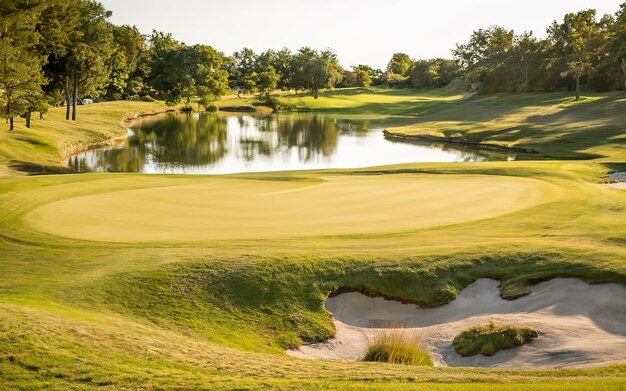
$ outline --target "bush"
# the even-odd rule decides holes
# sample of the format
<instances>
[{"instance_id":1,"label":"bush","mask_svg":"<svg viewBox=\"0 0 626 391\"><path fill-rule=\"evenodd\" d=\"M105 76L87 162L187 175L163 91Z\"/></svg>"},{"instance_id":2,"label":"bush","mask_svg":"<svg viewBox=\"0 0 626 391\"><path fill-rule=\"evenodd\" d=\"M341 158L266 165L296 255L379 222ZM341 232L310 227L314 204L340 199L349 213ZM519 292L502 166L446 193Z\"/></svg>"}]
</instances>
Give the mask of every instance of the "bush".
<instances>
[{"instance_id":1,"label":"bush","mask_svg":"<svg viewBox=\"0 0 626 391\"><path fill-rule=\"evenodd\" d=\"M501 350L513 348L530 342L539 335L537 331L525 326L519 326L508 324L499 324L492 322L486 325L481 325L472 327L462 332L454 338L453 343L456 352L464 357L479 354L486 356L492 356L497 352Z\"/></svg>"},{"instance_id":2,"label":"bush","mask_svg":"<svg viewBox=\"0 0 626 391\"><path fill-rule=\"evenodd\" d=\"M214 113L218 111L218 107L217 106L213 104L209 104L209 105L205 107L205 111L209 113Z\"/></svg>"},{"instance_id":3,"label":"bush","mask_svg":"<svg viewBox=\"0 0 626 391\"><path fill-rule=\"evenodd\" d=\"M297 349L302 345L302 341L295 332L286 332L278 335L275 338L276 343L284 349L292 350Z\"/></svg>"},{"instance_id":4,"label":"bush","mask_svg":"<svg viewBox=\"0 0 626 391\"><path fill-rule=\"evenodd\" d=\"M420 348L420 342L416 335L410 335L403 331L394 330L389 332L380 334L373 342L371 342L365 355L361 361L378 362L419 366L433 366L432 361L428 353Z\"/></svg>"}]
</instances>

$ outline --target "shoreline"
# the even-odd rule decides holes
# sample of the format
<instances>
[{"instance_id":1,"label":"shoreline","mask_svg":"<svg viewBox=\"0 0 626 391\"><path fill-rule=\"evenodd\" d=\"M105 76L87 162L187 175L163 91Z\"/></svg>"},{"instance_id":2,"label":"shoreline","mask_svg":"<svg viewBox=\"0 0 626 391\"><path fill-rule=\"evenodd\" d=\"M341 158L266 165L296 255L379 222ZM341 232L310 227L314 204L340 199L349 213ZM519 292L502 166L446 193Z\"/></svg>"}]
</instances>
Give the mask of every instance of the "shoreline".
<instances>
[{"instance_id":1,"label":"shoreline","mask_svg":"<svg viewBox=\"0 0 626 391\"><path fill-rule=\"evenodd\" d=\"M118 136L111 137L105 140L98 142L86 144L81 143L68 147L59 148L59 154L61 157L61 163L64 163L65 160L73 156L82 152L114 145L128 138L128 127L138 120L147 117L155 116L168 113L175 113L180 112L180 108L163 107L165 108L159 108L152 111L137 111L126 113L120 123L120 127L127 132Z\"/></svg>"},{"instance_id":2,"label":"shoreline","mask_svg":"<svg viewBox=\"0 0 626 391\"><path fill-rule=\"evenodd\" d=\"M386 138L398 140L412 140L422 142L437 142L463 145L471 147L500 152L510 152L530 154L537 154L539 153L536 149L528 148L508 147L495 144L467 141L460 138L447 137L443 137L426 134L409 135L404 133L396 132L392 132L384 128L383 133Z\"/></svg>"}]
</instances>

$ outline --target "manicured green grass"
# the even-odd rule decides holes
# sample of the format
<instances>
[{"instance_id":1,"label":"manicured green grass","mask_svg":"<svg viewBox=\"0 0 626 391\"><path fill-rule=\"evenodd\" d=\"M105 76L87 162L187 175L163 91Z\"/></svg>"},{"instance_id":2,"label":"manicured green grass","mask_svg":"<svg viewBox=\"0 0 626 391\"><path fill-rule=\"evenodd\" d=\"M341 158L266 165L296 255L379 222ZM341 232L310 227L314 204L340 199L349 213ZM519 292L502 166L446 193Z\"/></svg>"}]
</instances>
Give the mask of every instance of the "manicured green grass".
<instances>
[{"instance_id":1,"label":"manicured green grass","mask_svg":"<svg viewBox=\"0 0 626 391\"><path fill-rule=\"evenodd\" d=\"M409 332L396 329L388 332L383 332L369 343L367 351L361 361L372 362L377 362L417 366L433 366L433 362L428 353L421 348L419 338L416 334L411 336Z\"/></svg>"},{"instance_id":2,"label":"manicured green grass","mask_svg":"<svg viewBox=\"0 0 626 391\"><path fill-rule=\"evenodd\" d=\"M326 176L303 174L302 180L272 181L226 178L185 178L181 180L162 178L151 185L138 189L117 185L105 192L66 198L38 208L25 218L25 222L38 231L79 239L117 242L223 240L275 238L293 238L306 236L359 234L416 230L489 218L527 208L537 204L558 200L562 196L559 188L544 182L523 178L508 177L420 175L405 174L372 176L330 174ZM464 197L455 197L459 188L463 188ZM480 202L486 199L494 199L488 203ZM135 182L144 182L140 177Z\"/></svg>"},{"instance_id":3,"label":"manicured green grass","mask_svg":"<svg viewBox=\"0 0 626 391\"><path fill-rule=\"evenodd\" d=\"M505 298L527 294L533 282L567 275L594 282L612 281L626 283L626 192L598 185L610 169L601 162L620 163L619 136L598 144L610 156L602 161L532 161L444 164L413 164L357 169L206 176L117 174L17 176L6 167L0 186L0 389L243 388L396 389L400 388L459 389L549 389L622 388L626 382L626 366L550 371L511 371L458 368L427 368L371 363L345 363L298 360L284 355L284 345L327 339L334 333L333 321L322 305L328 292L342 288L399 298L426 305L446 303L478 277L500 279ZM119 125L123 112L149 109L119 102L82 107L84 120L69 128L62 118L47 130L38 127L0 136L3 165L12 160L59 167L59 145L97 140L124 132ZM330 115L375 116L378 109L391 122L415 121L410 115L413 106L425 113L465 103L457 97L438 97L439 91L334 91L312 103ZM14 134L36 136L48 139L43 145L19 142ZM607 106L608 117L598 117L597 122L617 122L621 114ZM307 96L284 97L309 103ZM573 143L571 152L586 147ZM516 103L520 109L529 102L523 100Z\"/></svg>"},{"instance_id":4,"label":"manicured green grass","mask_svg":"<svg viewBox=\"0 0 626 391\"><path fill-rule=\"evenodd\" d=\"M486 356L492 356L500 350L515 348L530 342L538 336L537 331L529 327L521 325L505 324L497 324L492 322L488 324L475 326L463 331L453 339L453 345L457 353L464 357L479 354Z\"/></svg>"},{"instance_id":5,"label":"manicured green grass","mask_svg":"<svg viewBox=\"0 0 626 391\"><path fill-rule=\"evenodd\" d=\"M447 103L454 103L468 96L467 94L449 94L442 90L413 90L348 88L322 92L318 99L314 99L310 94L304 93L295 94L291 93L283 93L279 95L279 102L284 105L310 109L316 112L332 115L337 114L343 116L356 116L362 118L369 118L378 119L386 117L411 118L419 117L435 107Z\"/></svg>"}]
</instances>

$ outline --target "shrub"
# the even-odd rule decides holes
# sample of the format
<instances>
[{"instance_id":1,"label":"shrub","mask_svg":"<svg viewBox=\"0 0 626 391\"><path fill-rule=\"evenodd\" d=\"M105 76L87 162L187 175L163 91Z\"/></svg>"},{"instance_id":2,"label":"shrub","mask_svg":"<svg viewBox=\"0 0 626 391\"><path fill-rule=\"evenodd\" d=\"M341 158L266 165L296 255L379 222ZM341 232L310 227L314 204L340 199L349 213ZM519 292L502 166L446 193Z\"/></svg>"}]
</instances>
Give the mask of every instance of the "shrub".
<instances>
[{"instance_id":1,"label":"shrub","mask_svg":"<svg viewBox=\"0 0 626 391\"><path fill-rule=\"evenodd\" d=\"M499 324L492 322L486 325L480 325L472 327L462 332L454 338L453 343L456 352L465 357L480 354L487 356L492 356L497 352L501 350L513 348L530 342L539 335L537 331L525 326L519 326L508 324Z\"/></svg>"},{"instance_id":2,"label":"shrub","mask_svg":"<svg viewBox=\"0 0 626 391\"><path fill-rule=\"evenodd\" d=\"M278 334L275 338L276 343L284 349L292 350L297 349L302 345L302 341L295 332L283 332L285 333Z\"/></svg>"},{"instance_id":3,"label":"shrub","mask_svg":"<svg viewBox=\"0 0 626 391\"><path fill-rule=\"evenodd\" d=\"M420 342L416 335L411 335L403 331L393 330L393 331L382 333L378 336L369 344L368 349L361 361L377 362L421 366L433 366L432 361L428 353L420 348Z\"/></svg>"},{"instance_id":4,"label":"shrub","mask_svg":"<svg viewBox=\"0 0 626 391\"><path fill-rule=\"evenodd\" d=\"M218 111L218 107L217 106L213 104L208 104L210 105L206 106L205 111L209 113L214 113Z\"/></svg>"}]
</instances>

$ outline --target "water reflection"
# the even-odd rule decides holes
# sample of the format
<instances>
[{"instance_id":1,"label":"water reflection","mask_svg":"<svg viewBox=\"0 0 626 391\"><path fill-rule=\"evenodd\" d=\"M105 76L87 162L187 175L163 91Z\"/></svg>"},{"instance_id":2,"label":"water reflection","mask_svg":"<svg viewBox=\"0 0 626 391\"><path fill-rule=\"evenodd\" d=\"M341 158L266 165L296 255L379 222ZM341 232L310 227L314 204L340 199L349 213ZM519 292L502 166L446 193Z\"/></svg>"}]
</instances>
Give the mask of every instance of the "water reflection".
<instances>
[{"instance_id":1,"label":"water reflection","mask_svg":"<svg viewBox=\"0 0 626 391\"><path fill-rule=\"evenodd\" d=\"M450 146L414 144L385 140L382 130L365 121L349 121L308 114L260 116L252 115L223 115L190 113L192 114L171 114L139 122L129 130L129 136L125 142L117 146L87 151L67 159L68 166L79 172L100 171L119 172L172 173L222 173L324 168L359 167L408 162L439 162L501 160L506 159L505 155L489 154Z\"/></svg>"}]
</instances>

